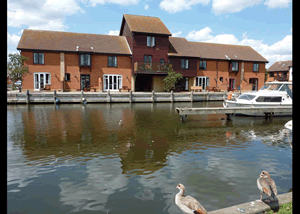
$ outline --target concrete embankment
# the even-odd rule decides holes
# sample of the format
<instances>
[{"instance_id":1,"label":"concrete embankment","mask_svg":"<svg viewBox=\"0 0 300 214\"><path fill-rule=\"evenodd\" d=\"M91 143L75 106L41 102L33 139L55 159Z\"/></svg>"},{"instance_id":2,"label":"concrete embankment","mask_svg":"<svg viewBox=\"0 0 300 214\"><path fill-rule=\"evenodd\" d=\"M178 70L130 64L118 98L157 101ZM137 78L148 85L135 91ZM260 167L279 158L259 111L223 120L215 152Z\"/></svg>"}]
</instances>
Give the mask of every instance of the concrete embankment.
<instances>
[{"instance_id":1,"label":"concrete embankment","mask_svg":"<svg viewBox=\"0 0 300 214\"><path fill-rule=\"evenodd\" d=\"M81 102L90 103L115 103L120 102L124 103L147 102L187 102L210 101L222 101L227 99L227 92L185 92L177 93L169 92L171 93L163 92L108 92L103 93L99 92L55 92L29 92L28 90L25 92L18 93L7 92L7 104L20 104L49 103L83 103Z\"/></svg>"},{"instance_id":2,"label":"concrete embankment","mask_svg":"<svg viewBox=\"0 0 300 214\"><path fill-rule=\"evenodd\" d=\"M292 201L292 192L287 193L276 196L278 200L274 200L274 202L270 202L269 204L263 203L265 202L262 203L255 201L240 204L226 208L213 211L209 212L209 214L242 214L240 213L255 214L260 213L267 210L272 209L278 209L281 204L284 204L289 202ZM243 211L242 212L238 210L239 208ZM259 194L258 197L259 199Z\"/></svg>"}]
</instances>

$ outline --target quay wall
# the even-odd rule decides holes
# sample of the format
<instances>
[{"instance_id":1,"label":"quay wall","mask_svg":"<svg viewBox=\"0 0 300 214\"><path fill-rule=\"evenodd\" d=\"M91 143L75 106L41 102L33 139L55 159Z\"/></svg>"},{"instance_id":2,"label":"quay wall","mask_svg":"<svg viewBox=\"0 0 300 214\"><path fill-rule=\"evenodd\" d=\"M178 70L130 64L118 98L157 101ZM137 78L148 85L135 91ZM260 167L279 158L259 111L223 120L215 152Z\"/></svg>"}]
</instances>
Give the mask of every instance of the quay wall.
<instances>
[{"instance_id":1,"label":"quay wall","mask_svg":"<svg viewBox=\"0 0 300 214\"><path fill-rule=\"evenodd\" d=\"M243 213L251 214L256 214L261 213L270 209L274 210L278 210L279 206L288 202L292 201L292 191L288 193L282 194L277 196L277 199L267 204L268 203L254 201L241 204L221 209L208 212L208 214L240 214L244 212L242 212L238 210L239 208L244 210L246 212ZM258 197L259 199L259 194Z\"/></svg>"},{"instance_id":2,"label":"quay wall","mask_svg":"<svg viewBox=\"0 0 300 214\"><path fill-rule=\"evenodd\" d=\"M80 103L84 102L89 103L124 103L147 102L190 102L213 101L222 101L227 99L227 92L187 92L183 93L163 92L121 92L108 92L104 93L100 92L56 92L56 90L53 92L29 92L28 90L25 92L14 92L7 92L7 104L23 104L46 103ZM240 93L236 93L237 95Z\"/></svg>"}]
</instances>

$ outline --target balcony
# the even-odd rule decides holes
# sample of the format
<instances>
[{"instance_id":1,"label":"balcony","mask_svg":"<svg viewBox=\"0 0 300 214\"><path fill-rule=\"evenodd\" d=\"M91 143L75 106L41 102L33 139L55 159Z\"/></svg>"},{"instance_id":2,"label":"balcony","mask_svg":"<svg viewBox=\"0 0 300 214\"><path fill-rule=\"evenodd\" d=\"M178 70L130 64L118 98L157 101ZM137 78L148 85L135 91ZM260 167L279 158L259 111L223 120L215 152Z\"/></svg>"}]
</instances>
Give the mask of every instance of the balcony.
<instances>
[{"instance_id":1,"label":"balcony","mask_svg":"<svg viewBox=\"0 0 300 214\"><path fill-rule=\"evenodd\" d=\"M284 76L278 76L274 78L275 80L280 81L288 81L288 79L287 75L282 75Z\"/></svg>"},{"instance_id":2,"label":"balcony","mask_svg":"<svg viewBox=\"0 0 300 214\"><path fill-rule=\"evenodd\" d=\"M150 62L152 63L146 62L135 62L134 65L134 73L145 74L167 74L168 71L172 68L172 64L170 63Z\"/></svg>"}]
</instances>

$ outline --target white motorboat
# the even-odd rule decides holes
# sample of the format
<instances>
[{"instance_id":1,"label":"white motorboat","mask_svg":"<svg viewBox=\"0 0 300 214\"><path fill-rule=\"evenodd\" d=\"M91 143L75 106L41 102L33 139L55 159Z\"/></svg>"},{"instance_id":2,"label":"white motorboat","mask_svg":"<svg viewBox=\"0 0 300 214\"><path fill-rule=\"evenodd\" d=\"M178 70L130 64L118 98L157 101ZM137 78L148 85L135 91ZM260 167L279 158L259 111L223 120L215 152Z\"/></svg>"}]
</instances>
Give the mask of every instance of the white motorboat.
<instances>
[{"instance_id":1,"label":"white motorboat","mask_svg":"<svg viewBox=\"0 0 300 214\"><path fill-rule=\"evenodd\" d=\"M292 131L292 120L289 121L285 124L285 128L290 129L288 130Z\"/></svg>"},{"instance_id":2,"label":"white motorboat","mask_svg":"<svg viewBox=\"0 0 300 214\"><path fill-rule=\"evenodd\" d=\"M279 82L276 81L272 82L266 82L262 88L258 91L254 91L242 93L241 95L234 100L227 100L223 103L224 107L265 107L288 106L292 106L292 82ZM292 116L292 111L289 113L274 113L273 117L274 116ZM244 114L242 115L257 116L266 116L262 113L248 114Z\"/></svg>"}]
</instances>

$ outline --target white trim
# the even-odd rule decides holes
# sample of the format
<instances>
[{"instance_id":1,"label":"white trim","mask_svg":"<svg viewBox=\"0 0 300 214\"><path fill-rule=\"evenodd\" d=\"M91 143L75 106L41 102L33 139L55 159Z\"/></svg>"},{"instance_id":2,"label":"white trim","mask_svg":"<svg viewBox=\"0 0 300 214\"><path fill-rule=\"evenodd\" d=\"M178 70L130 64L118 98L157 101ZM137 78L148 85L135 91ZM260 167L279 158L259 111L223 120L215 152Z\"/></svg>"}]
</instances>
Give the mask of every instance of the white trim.
<instances>
[{"instance_id":1,"label":"white trim","mask_svg":"<svg viewBox=\"0 0 300 214\"><path fill-rule=\"evenodd\" d=\"M125 40L131 55L132 55L132 51L131 50L128 42L125 36L124 37Z\"/></svg>"},{"instance_id":2,"label":"white trim","mask_svg":"<svg viewBox=\"0 0 300 214\"><path fill-rule=\"evenodd\" d=\"M122 81L123 75L117 74L104 74L103 77L103 91L109 91L107 90L113 91L117 91L122 88L123 79ZM116 89L109 89L109 88L108 86L106 90L106 76L107 78L108 85L116 84ZM109 76L112 76L112 83L110 83L109 78ZM113 77L116 76L116 83L114 82ZM120 85L119 82L119 76L120 78Z\"/></svg>"},{"instance_id":3,"label":"white trim","mask_svg":"<svg viewBox=\"0 0 300 214\"><path fill-rule=\"evenodd\" d=\"M41 90L40 78L42 74L43 76L44 85L51 85L51 73L47 72L35 72L33 76L34 79L33 83L34 81L34 90L37 91ZM36 85L37 83L35 77L37 74L39 78L38 87L37 89ZM48 83L46 83L46 77L47 73L49 76Z\"/></svg>"}]
</instances>

